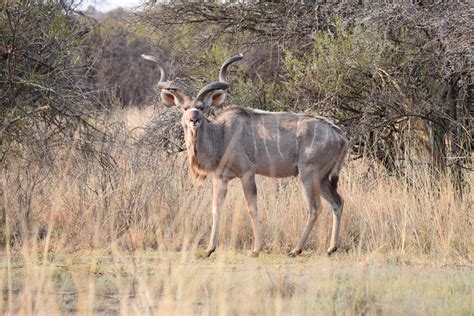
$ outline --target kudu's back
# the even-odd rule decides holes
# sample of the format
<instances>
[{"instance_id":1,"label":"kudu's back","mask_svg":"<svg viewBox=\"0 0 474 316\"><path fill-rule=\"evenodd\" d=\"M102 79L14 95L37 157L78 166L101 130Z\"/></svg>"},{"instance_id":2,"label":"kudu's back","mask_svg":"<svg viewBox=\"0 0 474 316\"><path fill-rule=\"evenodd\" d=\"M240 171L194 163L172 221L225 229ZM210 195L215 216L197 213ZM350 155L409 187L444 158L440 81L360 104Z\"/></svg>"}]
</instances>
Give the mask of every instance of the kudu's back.
<instances>
[{"instance_id":1,"label":"kudu's back","mask_svg":"<svg viewBox=\"0 0 474 316\"><path fill-rule=\"evenodd\" d=\"M309 115L286 112L267 112L245 108L233 107L224 112L217 117L215 121L224 125L223 145L224 149L223 155L227 164L235 170L240 170L244 172L248 165L252 166L257 174L272 177L286 177L298 175L301 168L311 168L313 172L318 172L321 178L329 176L331 172L339 172L338 168L344 158L347 145L347 141L336 126L327 120Z\"/></svg>"}]
</instances>

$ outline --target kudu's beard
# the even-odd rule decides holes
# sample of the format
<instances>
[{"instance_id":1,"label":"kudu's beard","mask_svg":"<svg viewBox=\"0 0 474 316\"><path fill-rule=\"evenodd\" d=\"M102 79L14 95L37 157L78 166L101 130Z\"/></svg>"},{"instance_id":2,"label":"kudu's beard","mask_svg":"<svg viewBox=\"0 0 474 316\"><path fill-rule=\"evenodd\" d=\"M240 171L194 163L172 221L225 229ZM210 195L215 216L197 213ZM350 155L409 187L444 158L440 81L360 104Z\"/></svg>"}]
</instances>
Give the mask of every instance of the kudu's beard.
<instances>
[{"instance_id":1,"label":"kudu's beard","mask_svg":"<svg viewBox=\"0 0 474 316\"><path fill-rule=\"evenodd\" d=\"M188 127L185 128L185 139L188 156L191 173L193 177L196 181L200 182L204 181L209 173L209 167L211 166L204 165L205 161L198 161L199 132L202 125L198 125L200 126L192 128Z\"/></svg>"}]
</instances>

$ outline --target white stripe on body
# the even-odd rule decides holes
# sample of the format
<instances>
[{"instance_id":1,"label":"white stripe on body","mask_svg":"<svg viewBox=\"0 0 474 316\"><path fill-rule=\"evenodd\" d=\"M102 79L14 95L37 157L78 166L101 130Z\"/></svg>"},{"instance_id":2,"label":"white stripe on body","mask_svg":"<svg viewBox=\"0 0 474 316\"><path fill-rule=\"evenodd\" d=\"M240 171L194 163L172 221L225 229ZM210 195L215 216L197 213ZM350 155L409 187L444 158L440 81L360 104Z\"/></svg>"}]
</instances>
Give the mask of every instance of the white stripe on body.
<instances>
[{"instance_id":1,"label":"white stripe on body","mask_svg":"<svg viewBox=\"0 0 474 316\"><path fill-rule=\"evenodd\" d=\"M251 121L252 136L254 147L254 154L256 158L257 156L257 150L258 152L256 137L256 135L257 131L256 133L255 122L253 121Z\"/></svg>"},{"instance_id":2,"label":"white stripe on body","mask_svg":"<svg viewBox=\"0 0 474 316\"><path fill-rule=\"evenodd\" d=\"M280 119L278 115L277 117L277 148L280 155L283 160L284 158L284 156L281 150L280 145Z\"/></svg>"},{"instance_id":3,"label":"white stripe on body","mask_svg":"<svg viewBox=\"0 0 474 316\"><path fill-rule=\"evenodd\" d=\"M301 122L301 118L302 116L301 114L297 114L298 118L295 134L295 138L296 148L298 148L298 133Z\"/></svg>"}]
</instances>

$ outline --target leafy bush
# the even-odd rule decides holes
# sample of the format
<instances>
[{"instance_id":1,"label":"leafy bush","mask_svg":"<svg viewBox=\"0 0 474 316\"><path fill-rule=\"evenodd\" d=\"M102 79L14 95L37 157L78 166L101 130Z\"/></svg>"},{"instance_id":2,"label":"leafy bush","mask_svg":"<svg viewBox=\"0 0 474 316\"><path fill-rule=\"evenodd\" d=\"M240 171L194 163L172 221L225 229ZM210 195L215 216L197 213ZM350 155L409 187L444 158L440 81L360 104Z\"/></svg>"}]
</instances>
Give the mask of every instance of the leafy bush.
<instances>
[{"instance_id":1,"label":"leafy bush","mask_svg":"<svg viewBox=\"0 0 474 316\"><path fill-rule=\"evenodd\" d=\"M89 66L83 57L81 44L85 35L90 31L89 22L60 1L32 2L8 2L3 2L0 14L0 26L2 33L0 45L3 49L0 60L2 79L0 83L1 155L1 161L5 162L9 155L21 154L24 145L35 144L43 149L33 150L33 154L47 154L48 146L59 145L63 140L59 140L55 136L68 137L83 128L93 127L94 121L91 116L100 106L92 95L84 91L84 77Z\"/></svg>"}]
</instances>

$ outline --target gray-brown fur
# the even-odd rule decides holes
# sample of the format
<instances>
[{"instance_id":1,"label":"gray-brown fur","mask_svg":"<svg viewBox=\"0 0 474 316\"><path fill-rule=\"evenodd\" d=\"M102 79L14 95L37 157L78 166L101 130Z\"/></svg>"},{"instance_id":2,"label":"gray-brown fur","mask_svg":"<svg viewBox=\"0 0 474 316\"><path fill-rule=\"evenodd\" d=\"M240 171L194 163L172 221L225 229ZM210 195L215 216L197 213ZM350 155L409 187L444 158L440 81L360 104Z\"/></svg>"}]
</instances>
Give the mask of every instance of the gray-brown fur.
<instances>
[{"instance_id":1,"label":"gray-brown fur","mask_svg":"<svg viewBox=\"0 0 474 316\"><path fill-rule=\"evenodd\" d=\"M198 170L200 175L209 175L214 174L231 179L241 177L248 172L273 177L297 176L300 168L314 168L317 162L321 179L330 176L330 172L335 168L339 168L338 162L344 158L340 153L345 151L346 141L339 130L330 123L322 119L303 114L287 113L259 113L247 108L237 107L232 107L219 114L213 120L205 119L197 132L197 138L191 135L194 131L188 131L185 124L186 139L189 157L193 164L193 169ZM340 171L334 170L335 176Z\"/></svg>"},{"instance_id":2,"label":"gray-brown fur","mask_svg":"<svg viewBox=\"0 0 474 316\"><path fill-rule=\"evenodd\" d=\"M236 56L224 63L220 76L224 81L210 84L203 88L198 95L213 93L207 103L203 97L189 98L181 102L174 90L162 89L162 99L165 105L178 107L183 113L181 121L184 131L191 172L196 179L202 180L209 176L213 177L213 194L212 211L213 221L211 237L207 251L208 256L216 249L220 211L226 195L228 181L238 177L242 184L254 235L254 247L251 255L257 256L261 249L260 228L257 209L257 190L255 180L257 174L270 177L281 177L298 176L302 184L309 208L306 226L297 245L290 255L295 256L300 254L320 211L321 205L320 197L325 198L329 203L333 212L333 224L329 254L337 249L338 238L343 205L343 201L337 190L338 176L347 152L347 142L340 129L327 119L304 114L285 112L268 112L237 106L231 106L219 113L212 119L206 118L207 109L211 106L220 106L224 102L226 94L222 89L228 88L228 83L225 79L225 70L229 64L242 58L242 56ZM162 73L161 80L167 81L166 74Z\"/></svg>"}]
</instances>

